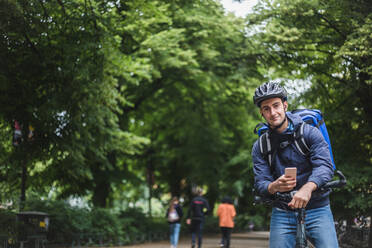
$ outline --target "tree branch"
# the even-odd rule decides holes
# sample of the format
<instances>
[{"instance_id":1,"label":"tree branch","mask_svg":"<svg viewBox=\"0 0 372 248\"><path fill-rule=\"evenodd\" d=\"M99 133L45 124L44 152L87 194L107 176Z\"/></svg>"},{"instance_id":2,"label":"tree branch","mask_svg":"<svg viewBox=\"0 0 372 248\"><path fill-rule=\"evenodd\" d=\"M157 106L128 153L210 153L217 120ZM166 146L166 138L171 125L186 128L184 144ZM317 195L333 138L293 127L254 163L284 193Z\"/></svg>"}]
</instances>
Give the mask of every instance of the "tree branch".
<instances>
[{"instance_id":1,"label":"tree branch","mask_svg":"<svg viewBox=\"0 0 372 248\"><path fill-rule=\"evenodd\" d=\"M62 1L61 0L57 0L58 4L60 5L62 9L64 14L66 15L65 7Z\"/></svg>"},{"instance_id":2,"label":"tree branch","mask_svg":"<svg viewBox=\"0 0 372 248\"><path fill-rule=\"evenodd\" d=\"M318 16L327 23L329 27L333 29L338 33L345 39L348 37L340 31L342 30L340 30L326 18L324 18L326 17L318 13Z\"/></svg>"}]
</instances>

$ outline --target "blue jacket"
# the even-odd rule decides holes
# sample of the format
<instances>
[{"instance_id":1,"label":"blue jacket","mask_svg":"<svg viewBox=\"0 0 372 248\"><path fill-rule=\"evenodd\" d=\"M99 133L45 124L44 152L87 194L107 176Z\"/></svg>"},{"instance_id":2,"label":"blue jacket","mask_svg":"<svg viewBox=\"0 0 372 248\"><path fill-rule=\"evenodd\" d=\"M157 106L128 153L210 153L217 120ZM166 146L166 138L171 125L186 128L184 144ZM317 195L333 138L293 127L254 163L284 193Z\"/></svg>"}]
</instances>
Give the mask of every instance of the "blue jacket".
<instances>
[{"instance_id":1,"label":"blue jacket","mask_svg":"<svg viewBox=\"0 0 372 248\"><path fill-rule=\"evenodd\" d=\"M310 125L304 125L304 136L306 144L310 147L310 156L303 156L296 148L294 143L292 143L283 149L281 149L273 159L272 170L270 168L269 164L262 155L258 146L258 140L254 143L252 151L253 166L255 182L255 189L261 195L269 195L268 188L269 184L284 174L285 167L297 167L297 183L295 190L299 189L308 182L314 182L318 188L320 187L332 179L334 173L329 150L328 144L324 139L321 133L317 128ZM323 195L311 198L306 208L309 209L325 206L329 204L329 193L324 193ZM297 115L287 113L287 117L294 127L292 130L288 129L282 133L284 134L291 134L295 128L302 123L302 119ZM286 205L277 204L275 206L280 208L289 209Z\"/></svg>"}]
</instances>

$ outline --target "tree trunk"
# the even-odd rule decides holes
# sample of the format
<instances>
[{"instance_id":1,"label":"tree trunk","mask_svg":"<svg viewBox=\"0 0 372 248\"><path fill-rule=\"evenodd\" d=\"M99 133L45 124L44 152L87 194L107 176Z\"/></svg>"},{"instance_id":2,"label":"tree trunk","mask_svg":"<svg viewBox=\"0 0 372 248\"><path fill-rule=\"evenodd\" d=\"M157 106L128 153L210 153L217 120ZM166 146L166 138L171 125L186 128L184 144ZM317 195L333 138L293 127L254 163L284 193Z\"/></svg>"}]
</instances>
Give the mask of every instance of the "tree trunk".
<instances>
[{"instance_id":1,"label":"tree trunk","mask_svg":"<svg viewBox=\"0 0 372 248\"><path fill-rule=\"evenodd\" d=\"M23 210L25 206L26 196L26 189L27 171L27 166L25 162L23 161L21 161L22 167L21 185L20 205L19 210L21 211Z\"/></svg>"},{"instance_id":2,"label":"tree trunk","mask_svg":"<svg viewBox=\"0 0 372 248\"><path fill-rule=\"evenodd\" d=\"M179 197L181 194L181 187L180 183L182 178L182 175L179 175L180 171L179 166L175 163L174 165L170 167L170 171L169 178L168 182L170 186L170 192L173 198L173 196L175 196Z\"/></svg>"},{"instance_id":3,"label":"tree trunk","mask_svg":"<svg viewBox=\"0 0 372 248\"><path fill-rule=\"evenodd\" d=\"M372 223L370 223L369 234L368 247L371 248L372 248ZM372 221L372 216L370 216L370 217Z\"/></svg>"},{"instance_id":4,"label":"tree trunk","mask_svg":"<svg viewBox=\"0 0 372 248\"><path fill-rule=\"evenodd\" d=\"M372 106L370 102L372 95L372 87L371 85L367 83L370 79L370 75L366 73L361 73L359 74L360 80L360 88L356 91L357 95L360 99L365 115L367 123L371 124L372 120Z\"/></svg>"},{"instance_id":5,"label":"tree trunk","mask_svg":"<svg viewBox=\"0 0 372 248\"><path fill-rule=\"evenodd\" d=\"M215 204L217 201L218 195L218 191L217 187L214 186L216 185L209 185L209 187L206 198L207 198L208 201L210 206L210 215L213 215L213 212Z\"/></svg>"},{"instance_id":6,"label":"tree trunk","mask_svg":"<svg viewBox=\"0 0 372 248\"><path fill-rule=\"evenodd\" d=\"M95 184L94 184L92 201L94 206L96 207L100 207L104 208L108 207L108 199L111 192L109 176L108 172L105 169L100 163L96 163L94 168L92 168L93 179Z\"/></svg>"},{"instance_id":7,"label":"tree trunk","mask_svg":"<svg viewBox=\"0 0 372 248\"><path fill-rule=\"evenodd\" d=\"M110 185L109 183L102 180L97 179L97 177L94 177L97 182L94 189L93 190L93 194L92 201L94 206L97 207L106 208L108 205L108 199L110 191ZM104 180L105 177L101 175L101 176Z\"/></svg>"}]
</instances>

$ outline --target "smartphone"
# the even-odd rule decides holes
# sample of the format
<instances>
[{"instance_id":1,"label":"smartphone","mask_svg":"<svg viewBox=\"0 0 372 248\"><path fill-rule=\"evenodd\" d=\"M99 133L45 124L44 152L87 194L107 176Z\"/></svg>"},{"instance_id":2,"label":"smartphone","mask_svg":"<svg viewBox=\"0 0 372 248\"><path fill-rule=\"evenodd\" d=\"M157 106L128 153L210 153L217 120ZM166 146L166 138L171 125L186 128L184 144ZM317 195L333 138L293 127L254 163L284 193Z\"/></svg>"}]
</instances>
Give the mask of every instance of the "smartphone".
<instances>
[{"instance_id":1,"label":"smartphone","mask_svg":"<svg viewBox=\"0 0 372 248\"><path fill-rule=\"evenodd\" d=\"M293 178L296 179L297 169L296 167L287 167L289 168L285 168L285 175Z\"/></svg>"}]
</instances>

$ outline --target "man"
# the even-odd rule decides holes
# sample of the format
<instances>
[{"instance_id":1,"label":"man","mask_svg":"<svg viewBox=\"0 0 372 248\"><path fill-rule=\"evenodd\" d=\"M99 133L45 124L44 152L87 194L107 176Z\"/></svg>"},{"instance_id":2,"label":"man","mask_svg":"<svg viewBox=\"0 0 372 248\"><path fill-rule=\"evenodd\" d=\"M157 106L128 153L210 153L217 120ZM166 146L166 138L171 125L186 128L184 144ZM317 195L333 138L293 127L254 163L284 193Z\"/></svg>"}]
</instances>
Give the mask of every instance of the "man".
<instances>
[{"instance_id":1,"label":"man","mask_svg":"<svg viewBox=\"0 0 372 248\"><path fill-rule=\"evenodd\" d=\"M193 198L191 202L190 208L189 208L186 222L189 226L191 223L192 241L192 248L195 248L196 240L196 236L198 236L198 248L202 248L202 233L204 222L204 217L210 210L208 201L202 196L203 192L203 191L200 187L196 187L195 193L196 197Z\"/></svg>"},{"instance_id":2,"label":"man","mask_svg":"<svg viewBox=\"0 0 372 248\"><path fill-rule=\"evenodd\" d=\"M294 143L289 139L302 122L301 117L288 112L287 91L276 82L269 82L263 84L256 89L253 99L255 104L259 107L261 115L266 121L269 128L270 144L274 150L271 166L261 153L258 140L253 146L252 157L254 166L255 187L259 194L268 195L277 193L298 190L288 205L278 204L273 206L270 228L270 247L290 248L295 247L296 227L296 218L294 208L306 208L306 229L317 247L328 248L334 248L338 246L332 213L329 204L329 192L316 197L311 197L314 191L333 178L333 169L328 144L324 139L321 133L317 128L310 125L304 125L304 138L310 149L309 156L302 155L297 149ZM285 167L297 167L297 178L284 176Z\"/></svg>"}]
</instances>

